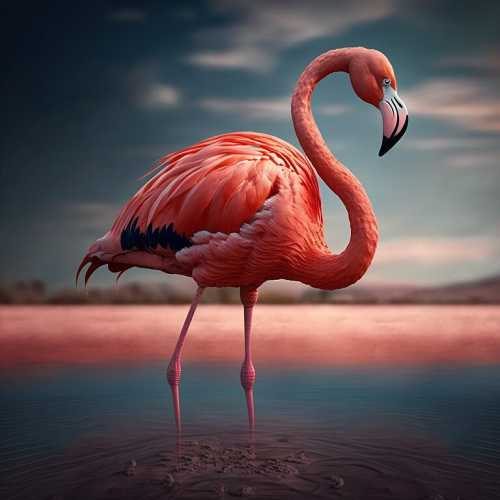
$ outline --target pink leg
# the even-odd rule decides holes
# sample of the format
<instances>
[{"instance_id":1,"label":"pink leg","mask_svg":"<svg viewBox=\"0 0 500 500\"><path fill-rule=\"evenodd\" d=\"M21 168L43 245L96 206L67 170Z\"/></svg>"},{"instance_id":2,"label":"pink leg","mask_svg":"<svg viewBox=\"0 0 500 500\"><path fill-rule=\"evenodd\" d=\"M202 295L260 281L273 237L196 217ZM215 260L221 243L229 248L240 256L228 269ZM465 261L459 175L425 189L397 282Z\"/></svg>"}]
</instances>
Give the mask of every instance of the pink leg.
<instances>
[{"instance_id":1,"label":"pink leg","mask_svg":"<svg viewBox=\"0 0 500 500\"><path fill-rule=\"evenodd\" d=\"M175 415L176 425L178 433L180 433L181 429L180 404L179 393L179 387L181 375L181 357L183 345L191 322L199 302L204 289L203 287L199 287L193 300L182 328L173 354L167 369L167 379L172 391L173 404Z\"/></svg>"},{"instance_id":2,"label":"pink leg","mask_svg":"<svg viewBox=\"0 0 500 500\"><path fill-rule=\"evenodd\" d=\"M244 307L245 346L245 357L241 369L240 378L242 386L245 391L250 429L253 430L255 425L255 418L253 394L253 387L256 377L256 372L252 360L250 343L251 341L252 317L253 309L258 297L258 291L253 288L240 288L240 295L241 301Z\"/></svg>"}]
</instances>

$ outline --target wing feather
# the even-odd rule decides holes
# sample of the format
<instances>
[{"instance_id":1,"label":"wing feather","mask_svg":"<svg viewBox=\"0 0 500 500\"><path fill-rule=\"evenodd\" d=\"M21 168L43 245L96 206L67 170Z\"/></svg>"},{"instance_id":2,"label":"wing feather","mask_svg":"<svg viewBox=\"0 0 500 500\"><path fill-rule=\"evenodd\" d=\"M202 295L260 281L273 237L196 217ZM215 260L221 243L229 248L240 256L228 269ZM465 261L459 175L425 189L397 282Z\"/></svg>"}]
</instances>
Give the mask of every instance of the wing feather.
<instances>
[{"instance_id":1,"label":"wing feather","mask_svg":"<svg viewBox=\"0 0 500 500\"><path fill-rule=\"evenodd\" d=\"M124 207L113 225L111 232L119 238L123 231L131 228L145 235L147 245L148 235L166 228L169 236L173 231L180 237L189 238L198 231L221 232L226 233L237 232L243 224L250 221L268 198L274 194L286 172L298 175L310 194L310 200L305 204L315 216L321 218L318 184L311 165L307 159L293 147L280 139L262 134L246 133L235 133L213 137L180 151L167 155L159 160L150 172L154 174ZM131 223L137 218L136 224Z\"/></svg>"}]
</instances>

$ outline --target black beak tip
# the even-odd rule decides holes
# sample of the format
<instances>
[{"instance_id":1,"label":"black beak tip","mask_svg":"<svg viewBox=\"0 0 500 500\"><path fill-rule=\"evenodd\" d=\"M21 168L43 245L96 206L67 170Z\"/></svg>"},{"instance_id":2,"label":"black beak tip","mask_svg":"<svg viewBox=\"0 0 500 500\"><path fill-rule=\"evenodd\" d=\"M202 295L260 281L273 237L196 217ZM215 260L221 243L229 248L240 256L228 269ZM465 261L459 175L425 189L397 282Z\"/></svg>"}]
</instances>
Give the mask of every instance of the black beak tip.
<instances>
[{"instance_id":1,"label":"black beak tip","mask_svg":"<svg viewBox=\"0 0 500 500\"><path fill-rule=\"evenodd\" d=\"M383 136L382 144L379 151L378 156L381 157L391 149L401 138L405 133L407 129L408 125L408 117L407 115L404 125L399 133L390 137Z\"/></svg>"},{"instance_id":2,"label":"black beak tip","mask_svg":"<svg viewBox=\"0 0 500 500\"><path fill-rule=\"evenodd\" d=\"M392 144L390 144L391 140L391 139L384 136L383 135L383 140L379 151L378 156L381 157L392 147Z\"/></svg>"}]
</instances>

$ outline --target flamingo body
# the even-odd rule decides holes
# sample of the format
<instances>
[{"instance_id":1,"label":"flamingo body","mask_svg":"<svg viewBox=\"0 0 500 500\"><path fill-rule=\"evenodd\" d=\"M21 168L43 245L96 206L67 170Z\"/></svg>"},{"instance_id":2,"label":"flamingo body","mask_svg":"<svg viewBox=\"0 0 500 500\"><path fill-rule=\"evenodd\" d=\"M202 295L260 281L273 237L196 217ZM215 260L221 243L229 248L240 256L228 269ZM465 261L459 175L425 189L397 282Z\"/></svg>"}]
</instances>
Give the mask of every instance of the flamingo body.
<instances>
[{"instance_id":1,"label":"flamingo body","mask_svg":"<svg viewBox=\"0 0 500 500\"><path fill-rule=\"evenodd\" d=\"M96 263L107 263L111 271L117 272L134 265L157 269L165 272L190 276L202 287L228 286L237 287L253 285L257 287L267 280L288 277L295 258L318 246L326 247L323 236L323 224L318 183L312 165L306 157L290 144L274 136L249 132L241 132L215 136L160 159L155 168L156 173L124 206L109 232L92 247L89 253Z\"/></svg>"}]
</instances>

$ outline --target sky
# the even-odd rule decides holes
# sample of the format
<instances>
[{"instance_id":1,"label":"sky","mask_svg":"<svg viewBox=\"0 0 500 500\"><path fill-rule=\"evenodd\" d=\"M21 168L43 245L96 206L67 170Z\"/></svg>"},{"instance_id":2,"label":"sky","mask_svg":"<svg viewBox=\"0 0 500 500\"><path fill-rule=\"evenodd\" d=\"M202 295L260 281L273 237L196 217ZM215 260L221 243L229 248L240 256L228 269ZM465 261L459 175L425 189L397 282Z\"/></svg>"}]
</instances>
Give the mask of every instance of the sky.
<instances>
[{"instance_id":1,"label":"sky","mask_svg":"<svg viewBox=\"0 0 500 500\"><path fill-rule=\"evenodd\" d=\"M383 159L377 156L382 136L380 112L356 98L345 74L332 75L321 82L314 93L313 107L317 122L330 148L363 183L371 199L378 218L381 237L377 254L364 282L435 284L474 279L500 273L500 37L497 24L500 13L499 2L405 1L273 1L210 0L193 2L83 2L15 3L2 8L2 129L0 155L1 262L0 283L26 279L42 279L51 287L72 287L75 269L89 245L110 227L121 206L144 182L138 179L158 157L218 133L247 130L271 133L298 146L290 117L289 100L299 74L314 57L335 47L363 46L382 50L392 62L397 76L399 94L408 106L410 121L406 135ZM349 239L346 211L333 193L321 183L326 239L333 251L341 251ZM150 271L132 271L124 280L172 280ZM114 278L102 268L96 275L96 283L111 284Z\"/></svg>"}]
</instances>

